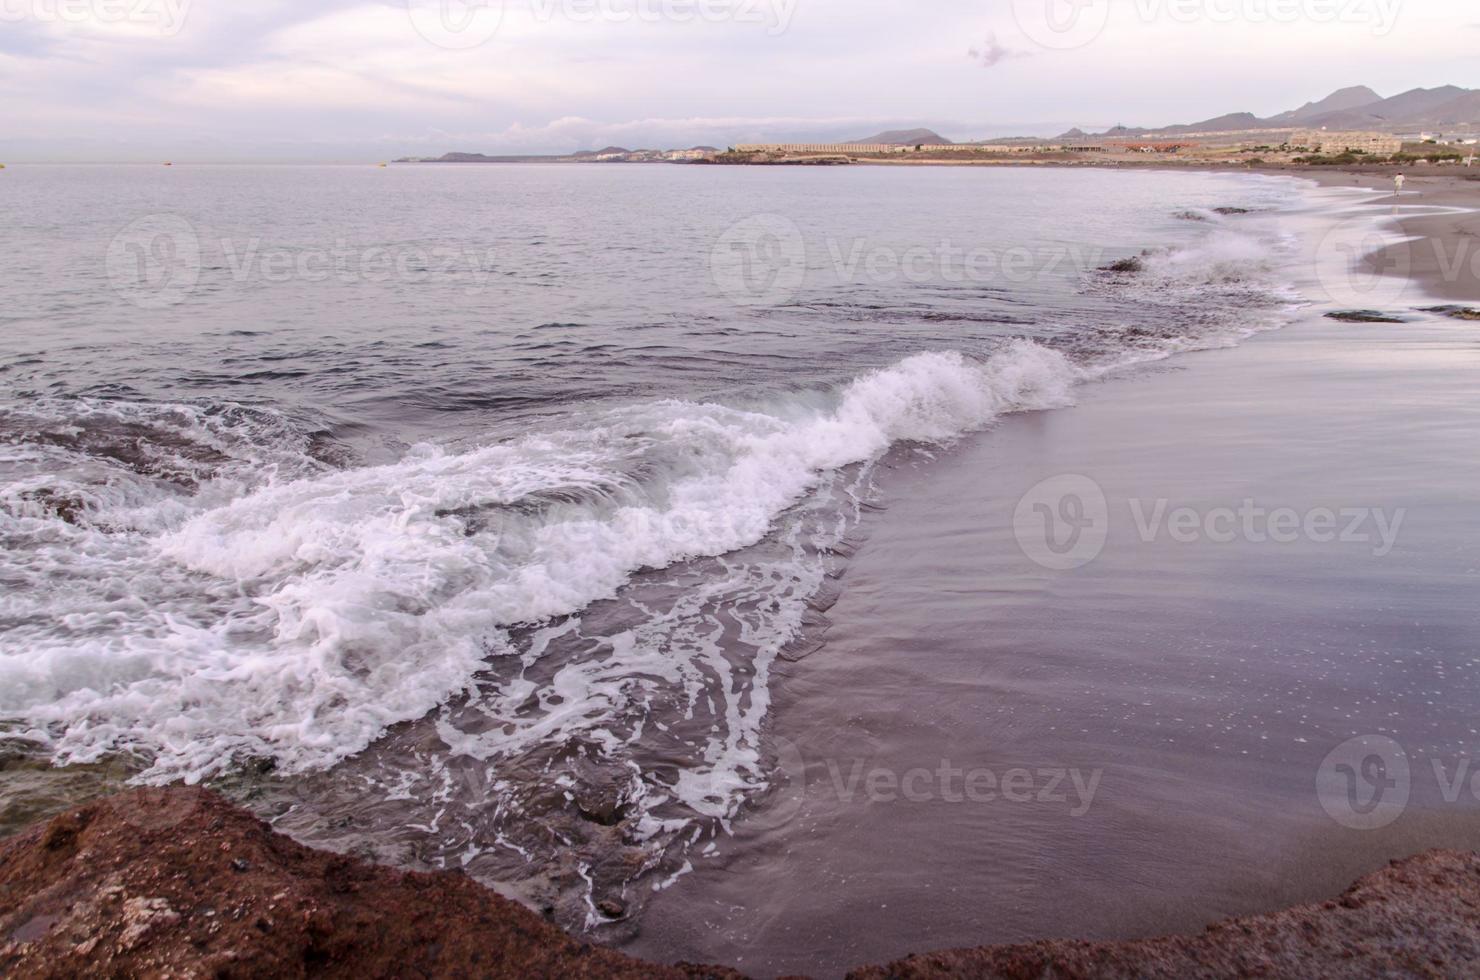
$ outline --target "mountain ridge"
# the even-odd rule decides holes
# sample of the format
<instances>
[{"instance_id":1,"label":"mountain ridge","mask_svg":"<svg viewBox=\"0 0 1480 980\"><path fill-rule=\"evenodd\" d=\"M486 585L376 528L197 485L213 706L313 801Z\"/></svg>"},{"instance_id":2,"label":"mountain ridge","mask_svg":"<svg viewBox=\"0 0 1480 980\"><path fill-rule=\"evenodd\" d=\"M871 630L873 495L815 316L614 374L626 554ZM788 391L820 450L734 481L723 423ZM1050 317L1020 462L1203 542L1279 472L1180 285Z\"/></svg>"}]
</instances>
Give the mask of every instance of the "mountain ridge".
<instances>
[{"instance_id":1,"label":"mountain ridge","mask_svg":"<svg viewBox=\"0 0 1480 980\"><path fill-rule=\"evenodd\" d=\"M1385 98L1367 86L1352 86L1337 90L1323 99L1271 117L1261 118L1249 112L1235 112L1192 123L1150 128L1115 127L1100 134L1086 134L1077 128L1060 137L1171 135L1213 131L1304 128L1371 130L1387 132L1444 127L1470 128L1480 132L1480 91L1446 85L1433 88L1417 88Z\"/></svg>"}]
</instances>

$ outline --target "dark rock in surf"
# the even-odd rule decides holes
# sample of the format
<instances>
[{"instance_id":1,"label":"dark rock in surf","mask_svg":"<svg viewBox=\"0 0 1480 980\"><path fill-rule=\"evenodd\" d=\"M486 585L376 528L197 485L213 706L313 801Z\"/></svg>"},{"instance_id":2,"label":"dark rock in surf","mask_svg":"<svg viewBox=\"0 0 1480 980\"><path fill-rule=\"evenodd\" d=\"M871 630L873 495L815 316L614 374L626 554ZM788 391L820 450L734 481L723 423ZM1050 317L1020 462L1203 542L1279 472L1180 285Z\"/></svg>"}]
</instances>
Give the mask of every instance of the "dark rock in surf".
<instances>
[{"instance_id":1,"label":"dark rock in surf","mask_svg":"<svg viewBox=\"0 0 1480 980\"><path fill-rule=\"evenodd\" d=\"M1325 314L1326 318L1351 323L1403 323L1408 321L1404 318L1396 315L1370 310L1353 310L1349 311L1335 311Z\"/></svg>"},{"instance_id":2,"label":"dark rock in surf","mask_svg":"<svg viewBox=\"0 0 1480 980\"><path fill-rule=\"evenodd\" d=\"M1421 312L1433 313L1455 319L1470 321L1480 321L1480 310L1467 307L1450 305L1422 308Z\"/></svg>"}]
</instances>

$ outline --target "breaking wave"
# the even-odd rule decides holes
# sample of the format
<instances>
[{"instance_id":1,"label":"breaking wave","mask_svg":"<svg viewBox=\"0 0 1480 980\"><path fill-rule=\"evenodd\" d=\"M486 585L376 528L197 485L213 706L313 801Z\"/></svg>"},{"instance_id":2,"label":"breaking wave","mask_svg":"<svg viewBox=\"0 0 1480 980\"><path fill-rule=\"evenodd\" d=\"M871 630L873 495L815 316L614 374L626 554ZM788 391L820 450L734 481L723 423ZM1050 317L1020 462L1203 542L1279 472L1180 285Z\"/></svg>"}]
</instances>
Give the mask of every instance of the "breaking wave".
<instances>
[{"instance_id":1,"label":"breaking wave","mask_svg":"<svg viewBox=\"0 0 1480 980\"><path fill-rule=\"evenodd\" d=\"M1062 355L1022 340L979 363L951 352L920 354L833 391L780 399L763 409L663 401L607 412L579 426L458 453L421 445L395 464L328 471L304 455L301 437L255 429L249 446L229 444L189 406L128 406L131 424L171 433L178 447L166 466L143 452L147 466L98 447L68 470L58 466L84 449L58 444L59 457L32 439L6 447L5 468L31 470L0 487L6 637L0 668L0 712L25 722L24 736L45 744L61 762L90 761L113 749L142 750L152 761L149 778L200 780L243 758L268 757L287 772L326 767L365 748L390 725L420 717L462 691L489 657L510 654L508 628L562 617L615 594L634 573L753 545L828 472L877 457L898 441L945 441L1008 412L1067 404L1077 371ZM53 419L55 431L77 433L87 426L93 406L77 406L75 419ZM182 471L201 486L194 495L171 485ZM117 445L140 444L129 429Z\"/></svg>"},{"instance_id":2,"label":"breaking wave","mask_svg":"<svg viewBox=\"0 0 1480 980\"><path fill-rule=\"evenodd\" d=\"M594 929L603 897L632 901L631 882L682 873L682 853L720 831L769 786L764 731L774 665L805 655L833 600L864 510L871 505L873 463L914 444L947 444L1010 413L1071 405L1077 385L1129 365L1227 343L1286 321L1293 298L1276 285L1282 241L1248 234L1215 212L1199 213L1199 240L1188 248L1147 250L1085 274L1081 289L1108 301L1056 332L1029 318L1008 327L1039 329L1036 339L991 339L980 353L927 350L834 386L719 400L649 400L571 414L513 438L411 446L380 466L361 463L312 419L242 405L53 398L0 407L0 742L30 746L63 765L128 755L144 781L234 779L271 770L254 803L299 837L338 847L364 843L392 862L463 867L491 882L546 874L563 925Z\"/></svg>"}]
</instances>

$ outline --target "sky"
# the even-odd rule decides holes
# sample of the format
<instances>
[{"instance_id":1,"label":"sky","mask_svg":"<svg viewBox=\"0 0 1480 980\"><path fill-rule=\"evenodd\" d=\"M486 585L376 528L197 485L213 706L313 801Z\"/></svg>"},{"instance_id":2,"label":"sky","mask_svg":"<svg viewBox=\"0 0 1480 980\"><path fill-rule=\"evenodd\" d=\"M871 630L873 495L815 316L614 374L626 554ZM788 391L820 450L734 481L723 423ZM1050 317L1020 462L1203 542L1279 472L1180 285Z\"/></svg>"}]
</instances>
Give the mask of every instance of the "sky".
<instances>
[{"instance_id":1,"label":"sky","mask_svg":"<svg viewBox=\"0 0 1480 980\"><path fill-rule=\"evenodd\" d=\"M744 142L857 139L885 128L928 126L953 140L1188 122L1239 110L1272 115L1350 85L1366 84L1385 96L1421 86L1480 86L1480 11L1472 0L0 0L0 161L360 161L460 150L491 153L563 153L609 145L664 148Z\"/></svg>"}]
</instances>

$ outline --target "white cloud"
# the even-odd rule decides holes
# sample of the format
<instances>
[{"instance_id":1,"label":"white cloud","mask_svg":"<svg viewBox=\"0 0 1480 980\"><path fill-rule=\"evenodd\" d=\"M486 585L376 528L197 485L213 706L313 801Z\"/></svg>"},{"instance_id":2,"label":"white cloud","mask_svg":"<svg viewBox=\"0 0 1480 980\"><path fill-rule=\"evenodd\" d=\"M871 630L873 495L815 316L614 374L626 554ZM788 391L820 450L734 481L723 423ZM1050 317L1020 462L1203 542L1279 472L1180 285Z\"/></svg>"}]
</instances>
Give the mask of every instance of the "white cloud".
<instances>
[{"instance_id":1,"label":"white cloud","mask_svg":"<svg viewBox=\"0 0 1480 980\"><path fill-rule=\"evenodd\" d=\"M1065 123L1168 123L1245 110L1267 115L1322 96L1339 85L1364 83L1386 91L1468 80L1443 76L1472 60L1471 13L1408 4L1392 33L1382 38L1357 25L1219 23L1136 17L1136 4L1118 3L1102 35L1078 50L1056 51L1036 48L1013 21L1010 4L952 0L906 6L892 0L804 0L793 5L784 31L733 21L606 20L563 16L558 0L508 0L496 34L466 51L437 46L417 31L403 0L192 0L182 30L173 36L42 23L0 24L0 129L5 145L35 156L105 153L184 159L187 145L222 155L316 157L454 149L500 152L566 151L599 143L671 145L768 138L835 138L861 135L887 124L930 125L955 138L1062 129Z\"/></svg>"}]
</instances>

